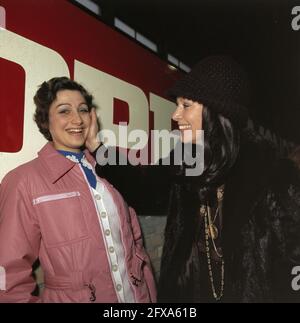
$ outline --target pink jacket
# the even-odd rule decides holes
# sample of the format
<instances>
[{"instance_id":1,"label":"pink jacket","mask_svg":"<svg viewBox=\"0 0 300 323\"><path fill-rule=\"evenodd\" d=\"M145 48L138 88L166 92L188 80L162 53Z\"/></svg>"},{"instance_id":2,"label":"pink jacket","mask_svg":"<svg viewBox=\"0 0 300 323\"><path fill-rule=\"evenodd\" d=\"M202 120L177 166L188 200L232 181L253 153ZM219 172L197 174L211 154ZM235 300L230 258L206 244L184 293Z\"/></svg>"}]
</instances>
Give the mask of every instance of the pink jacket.
<instances>
[{"instance_id":1,"label":"pink jacket","mask_svg":"<svg viewBox=\"0 0 300 323\"><path fill-rule=\"evenodd\" d=\"M93 299L97 302L118 302L114 288L96 208L87 183L78 164L72 162L61 155L48 142L38 154L38 158L11 171L3 180L0 191L0 268L5 270L5 291L0 291L0 302L89 302ZM149 258L144 250L139 223L136 215L133 209L128 207L119 193L106 181L102 179L112 195L120 217L123 244L125 249L125 260L128 273L132 278L131 282L137 302L156 302L156 291ZM45 290L39 299L30 295L35 286L35 282L31 276L33 263L38 257L44 272L45 282ZM90 163L94 165L94 161L87 151L86 157Z\"/></svg>"}]
</instances>

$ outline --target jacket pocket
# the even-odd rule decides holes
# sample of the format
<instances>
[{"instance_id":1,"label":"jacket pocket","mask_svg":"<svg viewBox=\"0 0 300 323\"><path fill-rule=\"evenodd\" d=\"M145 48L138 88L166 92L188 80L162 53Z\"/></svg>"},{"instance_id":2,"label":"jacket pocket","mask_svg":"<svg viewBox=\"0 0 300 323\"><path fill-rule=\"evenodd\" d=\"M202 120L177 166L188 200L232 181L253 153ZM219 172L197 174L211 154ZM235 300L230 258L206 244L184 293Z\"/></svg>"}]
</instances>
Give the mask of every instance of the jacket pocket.
<instances>
[{"instance_id":1,"label":"jacket pocket","mask_svg":"<svg viewBox=\"0 0 300 323\"><path fill-rule=\"evenodd\" d=\"M138 252L133 256L132 261L132 265L130 273L130 280L133 288L135 292L136 300L137 302L142 303L147 303L151 302L151 300L150 291L148 286L149 280L148 282L147 276L144 275L145 265L146 267L146 261L144 255L143 255ZM155 286L155 284L153 279L153 286Z\"/></svg>"},{"instance_id":2,"label":"jacket pocket","mask_svg":"<svg viewBox=\"0 0 300 323\"><path fill-rule=\"evenodd\" d=\"M142 283L144 278L143 275L143 267L145 264L145 259L143 255L138 251L136 250L135 254L133 256L132 260L132 264L130 273L131 283L132 281L133 285L138 286Z\"/></svg>"},{"instance_id":3,"label":"jacket pocket","mask_svg":"<svg viewBox=\"0 0 300 323\"><path fill-rule=\"evenodd\" d=\"M80 196L80 193L78 192L67 192L65 193L53 194L41 196L34 199L33 200L33 205L36 205L45 202L52 201L69 198L73 197Z\"/></svg>"},{"instance_id":4,"label":"jacket pocket","mask_svg":"<svg viewBox=\"0 0 300 323\"><path fill-rule=\"evenodd\" d=\"M56 194L50 194L37 197L33 201L33 205L35 206L40 223L42 237L47 247L53 247L62 244L70 243L87 238L88 236L88 232L80 200L80 194L77 190L73 192L60 192Z\"/></svg>"}]
</instances>

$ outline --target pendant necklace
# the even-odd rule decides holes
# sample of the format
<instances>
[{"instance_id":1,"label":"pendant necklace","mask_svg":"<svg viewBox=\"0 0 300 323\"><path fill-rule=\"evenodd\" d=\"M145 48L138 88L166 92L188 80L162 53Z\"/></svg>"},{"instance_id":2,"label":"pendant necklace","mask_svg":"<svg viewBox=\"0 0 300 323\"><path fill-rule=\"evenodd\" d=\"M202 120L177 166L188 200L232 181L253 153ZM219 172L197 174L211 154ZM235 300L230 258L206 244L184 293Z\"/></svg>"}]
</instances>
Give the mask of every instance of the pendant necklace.
<instances>
[{"instance_id":1,"label":"pendant necklace","mask_svg":"<svg viewBox=\"0 0 300 323\"><path fill-rule=\"evenodd\" d=\"M219 209L221 205L223 198L224 190L224 186L220 187L222 188L218 188L217 192L218 206L215 213L213 221L211 215L211 209L207 202L206 206L202 205L200 208L200 214L204 216L205 232L205 243L209 277L211 285L213 295L216 301L218 301L222 298L224 290L224 282L225 284L224 275L224 261L222 251L220 253L217 248L214 240L216 240L219 234L217 227L214 223L219 213ZM210 244L210 240L216 254L221 260L221 276L220 289L219 293L217 293L215 285L214 277L212 268L211 255Z\"/></svg>"}]
</instances>

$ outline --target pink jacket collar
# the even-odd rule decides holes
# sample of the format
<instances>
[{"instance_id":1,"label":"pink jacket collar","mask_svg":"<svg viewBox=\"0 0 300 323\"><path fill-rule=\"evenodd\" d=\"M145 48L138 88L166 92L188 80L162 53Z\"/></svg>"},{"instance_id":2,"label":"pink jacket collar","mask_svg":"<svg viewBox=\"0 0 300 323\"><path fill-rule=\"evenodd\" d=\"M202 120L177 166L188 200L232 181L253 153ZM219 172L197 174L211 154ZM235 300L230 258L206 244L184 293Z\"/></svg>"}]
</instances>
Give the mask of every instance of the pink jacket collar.
<instances>
[{"instance_id":1,"label":"pink jacket collar","mask_svg":"<svg viewBox=\"0 0 300 323\"><path fill-rule=\"evenodd\" d=\"M47 169L52 183L54 183L72 169L76 164L59 153L57 151L53 146L52 142L48 142L38 153L39 158L41 158ZM86 149L84 152L87 159L91 165L95 166L95 161L90 153Z\"/></svg>"}]
</instances>

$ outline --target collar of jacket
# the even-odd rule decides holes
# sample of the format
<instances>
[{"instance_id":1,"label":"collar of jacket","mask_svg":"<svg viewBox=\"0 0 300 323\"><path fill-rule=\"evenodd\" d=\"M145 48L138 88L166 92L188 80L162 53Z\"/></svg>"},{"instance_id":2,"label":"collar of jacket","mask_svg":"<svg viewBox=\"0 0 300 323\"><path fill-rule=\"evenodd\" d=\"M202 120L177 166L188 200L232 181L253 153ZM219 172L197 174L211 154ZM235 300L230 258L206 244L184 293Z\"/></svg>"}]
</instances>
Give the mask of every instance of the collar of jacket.
<instances>
[{"instance_id":1,"label":"collar of jacket","mask_svg":"<svg viewBox=\"0 0 300 323\"><path fill-rule=\"evenodd\" d=\"M39 158L41 158L46 168L53 184L62 177L73 168L77 164L70 160L59 153L57 151L53 146L52 142L48 142L38 153ZM94 167L95 161L90 153L86 149L84 152L87 159L90 164Z\"/></svg>"}]
</instances>

